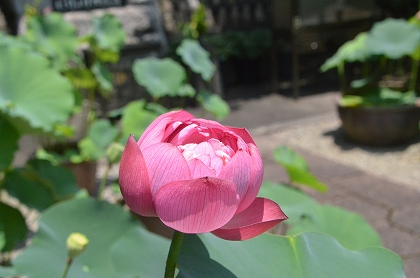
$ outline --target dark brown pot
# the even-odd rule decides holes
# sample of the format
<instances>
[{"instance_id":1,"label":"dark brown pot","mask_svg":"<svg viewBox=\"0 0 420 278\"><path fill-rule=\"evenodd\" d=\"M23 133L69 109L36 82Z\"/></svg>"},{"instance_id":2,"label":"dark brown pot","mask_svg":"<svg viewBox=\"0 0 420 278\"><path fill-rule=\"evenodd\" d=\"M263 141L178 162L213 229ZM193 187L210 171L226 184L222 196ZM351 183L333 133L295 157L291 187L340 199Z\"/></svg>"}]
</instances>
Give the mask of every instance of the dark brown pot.
<instances>
[{"instance_id":1,"label":"dark brown pot","mask_svg":"<svg viewBox=\"0 0 420 278\"><path fill-rule=\"evenodd\" d=\"M77 183L79 187L84 188L88 191L90 196L96 196L97 190L96 177L97 163L95 162L83 162L78 164L70 163L65 163L64 166L69 168L74 174L76 178Z\"/></svg>"},{"instance_id":2,"label":"dark brown pot","mask_svg":"<svg viewBox=\"0 0 420 278\"><path fill-rule=\"evenodd\" d=\"M411 106L381 107L343 107L338 105L338 112L342 122L342 126L345 134L348 139L354 142L362 144L377 146L393 145L405 143L413 139L420 134L419 124L420 118L420 107L415 105Z\"/></svg>"}]
</instances>

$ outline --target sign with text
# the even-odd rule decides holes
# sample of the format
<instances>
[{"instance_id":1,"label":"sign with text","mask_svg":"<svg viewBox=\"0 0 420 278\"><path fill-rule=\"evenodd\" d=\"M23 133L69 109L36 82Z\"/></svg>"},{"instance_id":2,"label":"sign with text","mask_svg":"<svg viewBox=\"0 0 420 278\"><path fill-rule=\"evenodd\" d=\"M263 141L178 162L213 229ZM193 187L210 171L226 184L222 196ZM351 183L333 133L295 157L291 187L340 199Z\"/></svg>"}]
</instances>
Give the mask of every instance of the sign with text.
<instances>
[{"instance_id":1,"label":"sign with text","mask_svg":"<svg viewBox=\"0 0 420 278\"><path fill-rule=\"evenodd\" d=\"M63 12L74 11L89 10L101 8L117 7L126 5L128 0L52 0L53 11Z\"/></svg>"}]
</instances>

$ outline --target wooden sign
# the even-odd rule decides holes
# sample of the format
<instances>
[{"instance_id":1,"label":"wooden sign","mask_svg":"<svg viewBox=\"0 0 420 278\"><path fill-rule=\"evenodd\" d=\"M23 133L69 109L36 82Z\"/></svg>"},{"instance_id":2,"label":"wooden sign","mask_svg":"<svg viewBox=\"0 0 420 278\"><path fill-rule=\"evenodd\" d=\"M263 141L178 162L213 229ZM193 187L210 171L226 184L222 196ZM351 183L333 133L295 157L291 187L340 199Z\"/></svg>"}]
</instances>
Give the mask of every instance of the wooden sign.
<instances>
[{"instance_id":1,"label":"wooden sign","mask_svg":"<svg viewBox=\"0 0 420 278\"><path fill-rule=\"evenodd\" d=\"M83 11L102 8L116 7L123 6L127 4L127 0L52 0L53 11L61 12L78 11L85 10Z\"/></svg>"}]
</instances>

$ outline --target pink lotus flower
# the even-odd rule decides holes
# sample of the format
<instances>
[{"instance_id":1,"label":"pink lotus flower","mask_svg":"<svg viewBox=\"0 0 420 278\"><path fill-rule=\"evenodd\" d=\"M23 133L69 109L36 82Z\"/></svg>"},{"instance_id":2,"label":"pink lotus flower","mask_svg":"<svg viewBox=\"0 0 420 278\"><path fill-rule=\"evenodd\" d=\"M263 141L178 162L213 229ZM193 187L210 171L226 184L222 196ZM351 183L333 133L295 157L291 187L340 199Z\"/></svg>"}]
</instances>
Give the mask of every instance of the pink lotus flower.
<instances>
[{"instance_id":1,"label":"pink lotus flower","mask_svg":"<svg viewBox=\"0 0 420 278\"><path fill-rule=\"evenodd\" d=\"M138 142L130 135L120 163L119 180L123 197L132 211L144 216L158 216L167 226L184 233L200 233L211 232L218 237L229 240L244 240L257 236L287 218L276 203L268 199L256 197L261 186L263 175L263 163L258 148L246 129L226 127L214 121L194 118L190 113L181 110L167 113L160 116L146 129Z\"/></svg>"}]
</instances>

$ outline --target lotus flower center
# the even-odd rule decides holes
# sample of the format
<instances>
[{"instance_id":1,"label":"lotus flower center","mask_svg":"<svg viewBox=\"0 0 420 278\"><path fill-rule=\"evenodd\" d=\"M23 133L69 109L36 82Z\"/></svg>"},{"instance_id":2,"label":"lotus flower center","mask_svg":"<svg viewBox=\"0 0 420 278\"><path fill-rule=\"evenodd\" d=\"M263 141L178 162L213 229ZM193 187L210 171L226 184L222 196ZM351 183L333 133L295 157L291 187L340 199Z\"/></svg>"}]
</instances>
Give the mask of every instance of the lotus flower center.
<instances>
[{"instance_id":1,"label":"lotus flower center","mask_svg":"<svg viewBox=\"0 0 420 278\"><path fill-rule=\"evenodd\" d=\"M207 140L209 141L198 143L190 143L183 145L179 145L177 146L183 155L187 162L194 159L199 159L207 166L211 169L214 170L215 174L219 172L222 166L226 165L234 154L235 153L231 147L226 145L220 141L214 138Z\"/></svg>"}]
</instances>

